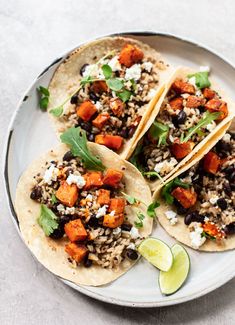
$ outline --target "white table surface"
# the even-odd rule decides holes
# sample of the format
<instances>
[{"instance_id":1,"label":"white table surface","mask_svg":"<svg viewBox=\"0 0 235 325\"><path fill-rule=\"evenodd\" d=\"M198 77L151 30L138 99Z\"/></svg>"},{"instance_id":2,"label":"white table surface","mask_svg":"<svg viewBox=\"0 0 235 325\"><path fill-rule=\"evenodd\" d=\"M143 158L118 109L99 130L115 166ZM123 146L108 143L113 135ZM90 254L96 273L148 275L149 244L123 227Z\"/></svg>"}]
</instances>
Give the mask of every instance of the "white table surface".
<instances>
[{"instance_id":1,"label":"white table surface","mask_svg":"<svg viewBox=\"0 0 235 325\"><path fill-rule=\"evenodd\" d=\"M128 0L60 0L53 1L25 0L0 0L0 96L1 100L0 127L0 149L4 140L6 129L18 101L24 91L35 77L52 61L67 49L75 47L79 43L95 37L113 32L147 30L158 31L178 34L204 44L222 54L235 64L235 1L229 0ZM115 324L235 324L235 279L229 282L221 288L199 299L183 304L164 308L142 309L133 309L105 304L82 295L64 285L35 261L22 243L11 220L5 200L2 182L1 181L0 197L0 324L44 324Z\"/></svg>"}]
</instances>

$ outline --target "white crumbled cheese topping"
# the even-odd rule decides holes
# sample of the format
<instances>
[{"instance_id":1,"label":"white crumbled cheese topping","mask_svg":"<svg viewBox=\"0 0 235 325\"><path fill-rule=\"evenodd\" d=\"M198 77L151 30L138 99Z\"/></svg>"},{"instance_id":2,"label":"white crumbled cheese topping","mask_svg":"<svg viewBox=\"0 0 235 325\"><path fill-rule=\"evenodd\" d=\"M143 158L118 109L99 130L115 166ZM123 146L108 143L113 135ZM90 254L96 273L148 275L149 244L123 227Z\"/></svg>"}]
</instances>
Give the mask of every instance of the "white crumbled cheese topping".
<instances>
[{"instance_id":1,"label":"white crumbled cheese topping","mask_svg":"<svg viewBox=\"0 0 235 325\"><path fill-rule=\"evenodd\" d=\"M99 218L105 215L107 211L108 205L105 205L101 207L98 209L97 215L96 213L96 218Z\"/></svg>"},{"instance_id":2,"label":"white crumbled cheese topping","mask_svg":"<svg viewBox=\"0 0 235 325\"><path fill-rule=\"evenodd\" d=\"M169 210L165 212L165 214L171 225L175 225L178 221L177 215L174 211L170 210Z\"/></svg>"},{"instance_id":3,"label":"white crumbled cheese topping","mask_svg":"<svg viewBox=\"0 0 235 325\"><path fill-rule=\"evenodd\" d=\"M122 228L118 227L114 229L113 232L114 235L118 235L121 231L121 229Z\"/></svg>"},{"instance_id":4,"label":"white crumbled cheese topping","mask_svg":"<svg viewBox=\"0 0 235 325\"><path fill-rule=\"evenodd\" d=\"M154 97L156 94L156 90L154 89L150 89L147 96L148 96L149 99L155 98Z\"/></svg>"},{"instance_id":5,"label":"white crumbled cheese topping","mask_svg":"<svg viewBox=\"0 0 235 325\"><path fill-rule=\"evenodd\" d=\"M67 207L65 211L65 214L70 214L68 215L72 214L71 215L75 214L75 207Z\"/></svg>"},{"instance_id":6,"label":"white crumbled cheese topping","mask_svg":"<svg viewBox=\"0 0 235 325\"><path fill-rule=\"evenodd\" d=\"M213 197L209 199L210 203L214 205L215 203L216 205L216 203L219 198L218 196L213 196Z\"/></svg>"},{"instance_id":7,"label":"white crumbled cheese topping","mask_svg":"<svg viewBox=\"0 0 235 325\"><path fill-rule=\"evenodd\" d=\"M102 109L102 105L98 100L95 104L95 108L96 107L98 111Z\"/></svg>"},{"instance_id":8,"label":"white crumbled cheese topping","mask_svg":"<svg viewBox=\"0 0 235 325\"><path fill-rule=\"evenodd\" d=\"M52 164L51 165L51 166L46 170L43 178L44 182L48 184L49 185L50 185L52 181L56 181L57 179L57 177L59 173L59 169L54 166L56 165Z\"/></svg>"},{"instance_id":9,"label":"white crumbled cheese topping","mask_svg":"<svg viewBox=\"0 0 235 325\"><path fill-rule=\"evenodd\" d=\"M231 135L227 133L223 136L222 140L226 142L230 142L231 136Z\"/></svg>"},{"instance_id":10,"label":"white crumbled cheese topping","mask_svg":"<svg viewBox=\"0 0 235 325\"><path fill-rule=\"evenodd\" d=\"M93 200L93 196L90 194L89 193L86 197L87 202L88 201L92 201Z\"/></svg>"},{"instance_id":11,"label":"white crumbled cheese topping","mask_svg":"<svg viewBox=\"0 0 235 325\"><path fill-rule=\"evenodd\" d=\"M210 221L211 220L207 217L204 217L204 222L206 223Z\"/></svg>"},{"instance_id":12,"label":"white crumbled cheese topping","mask_svg":"<svg viewBox=\"0 0 235 325\"><path fill-rule=\"evenodd\" d=\"M177 161L175 158L170 158L170 160L167 160L156 164L154 168L155 171L159 173L160 172L164 173L165 171L166 173L171 171L178 162Z\"/></svg>"},{"instance_id":13,"label":"white crumbled cheese topping","mask_svg":"<svg viewBox=\"0 0 235 325\"><path fill-rule=\"evenodd\" d=\"M61 204L60 203L57 207L57 210L60 212L65 212L65 209L63 205Z\"/></svg>"},{"instance_id":14,"label":"white crumbled cheese topping","mask_svg":"<svg viewBox=\"0 0 235 325\"><path fill-rule=\"evenodd\" d=\"M115 210L113 210L108 214L111 216L115 216Z\"/></svg>"},{"instance_id":15,"label":"white crumbled cheese topping","mask_svg":"<svg viewBox=\"0 0 235 325\"><path fill-rule=\"evenodd\" d=\"M140 235L138 229L137 228L133 226L130 231L130 234L133 239L137 239Z\"/></svg>"},{"instance_id":16,"label":"white crumbled cheese topping","mask_svg":"<svg viewBox=\"0 0 235 325\"><path fill-rule=\"evenodd\" d=\"M208 66L200 66L199 71L202 72L210 72L210 67Z\"/></svg>"},{"instance_id":17,"label":"white crumbled cheese topping","mask_svg":"<svg viewBox=\"0 0 235 325\"><path fill-rule=\"evenodd\" d=\"M206 128L207 130L211 132L213 129L214 131L215 126L216 128L216 123L213 121L207 125Z\"/></svg>"},{"instance_id":18,"label":"white crumbled cheese topping","mask_svg":"<svg viewBox=\"0 0 235 325\"><path fill-rule=\"evenodd\" d=\"M198 89L195 94L197 96L201 96L202 94L201 90L199 89Z\"/></svg>"},{"instance_id":19,"label":"white crumbled cheese topping","mask_svg":"<svg viewBox=\"0 0 235 325\"><path fill-rule=\"evenodd\" d=\"M117 71L121 70L121 65L118 59L118 56L114 56L108 63L108 64L114 72Z\"/></svg>"},{"instance_id":20,"label":"white crumbled cheese topping","mask_svg":"<svg viewBox=\"0 0 235 325\"><path fill-rule=\"evenodd\" d=\"M189 83L193 85L193 86L197 88L196 83L196 79L193 75L193 77L190 77L188 80Z\"/></svg>"},{"instance_id":21,"label":"white crumbled cheese topping","mask_svg":"<svg viewBox=\"0 0 235 325\"><path fill-rule=\"evenodd\" d=\"M186 99L191 95L187 94L181 94L181 98L182 97Z\"/></svg>"},{"instance_id":22,"label":"white crumbled cheese topping","mask_svg":"<svg viewBox=\"0 0 235 325\"><path fill-rule=\"evenodd\" d=\"M125 78L127 80L132 80L130 79L139 80L141 76L141 68L140 64L135 64L133 65L129 68L126 69Z\"/></svg>"},{"instance_id":23,"label":"white crumbled cheese topping","mask_svg":"<svg viewBox=\"0 0 235 325\"><path fill-rule=\"evenodd\" d=\"M206 237L202 237L203 229L200 223L196 223L196 221L193 226L194 230L195 231L191 231L189 235L190 236L191 244L193 248L197 249L206 241Z\"/></svg>"},{"instance_id":24,"label":"white crumbled cheese topping","mask_svg":"<svg viewBox=\"0 0 235 325\"><path fill-rule=\"evenodd\" d=\"M170 142L173 143L174 143L174 138L170 133L169 138Z\"/></svg>"},{"instance_id":25,"label":"white crumbled cheese topping","mask_svg":"<svg viewBox=\"0 0 235 325\"><path fill-rule=\"evenodd\" d=\"M125 248L129 249L136 250L136 247L134 243L131 243Z\"/></svg>"},{"instance_id":26,"label":"white crumbled cheese topping","mask_svg":"<svg viewBox=\"0 0 235 325\"><path fill-rule=\"evenodd\" d=\"M82 176L78 175L70 174L66 180L66 181L69 185L74 184L76 184L78 188L83 188L86 183L85 179Z\"/></svg>"},{"instance_id":27,"label":"white crumbled cheese topping","mask_svg":"<svg viewBox=\"0 0 235 325\"><path fill-rule=\"evenodd\" d=\"M144 62L142 65L144 69L148 72L150 72L153 66L153 63L148 61L149 62Z\"/></svg>"},{"instance_id":28,"label":"white crumbled cheese topping","mask_svg":"<svg viewBox=\"0 0 235 325\"><path fill-rule=\"evenodd\" d=\"M96 77L102 79L104 79L104 76L101 68L96 64L91 64L87 66L86 65L85 71L83 73L83 77L88 77L88 76L92 77Z\"/></svg>"}]
</instances>

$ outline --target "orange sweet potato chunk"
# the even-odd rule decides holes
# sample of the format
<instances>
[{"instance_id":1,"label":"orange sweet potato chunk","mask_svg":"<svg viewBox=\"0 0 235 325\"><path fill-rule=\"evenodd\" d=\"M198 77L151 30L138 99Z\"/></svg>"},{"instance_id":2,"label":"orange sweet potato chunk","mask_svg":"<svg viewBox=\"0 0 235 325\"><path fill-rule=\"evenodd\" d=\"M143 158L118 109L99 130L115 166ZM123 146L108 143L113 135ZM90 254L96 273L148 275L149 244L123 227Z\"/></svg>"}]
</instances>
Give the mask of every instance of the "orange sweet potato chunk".
<instances>
[{"instance_id":1,"label":"orange sweet potato chunk","mask_svg":"<svg viewBox=\"0 0 235 325\"><path fill-rule=\"evenodd\" d=\"M65 252L74 260L78 263L81 263L87 254L88 252L88 250L85 245L72 243L70 243L65 246Z\"/></svg>"},{"instance_id":2,"label":"orange sweet potato chunk","mask_svg":"<svg viewBox=\"0 0 235 325\"><path fill-rule=\"evenodd\" d=\"M137 47L131 44L126 44L122 49L119 56L119 62L124 65L128 68L132 66L134 64L139 62L143 59L144 55L143 51Z\"/></svg>"},{"instance_id":3,"label":"orange sweet potato chunk","mask_svg":"<svg viewBox=\"0 0 235 325\"><path fill-rule=\"evenodd\" d=\"M104 145L109 148L115 150L119 150L121 147L123 143L123 138L120 136L105 134L100 134L95 137L95 142L99 144Z\"/></svg>"},{"instance_id":4,"label":"orange sweet potato chunk","mask_svg":"<svg viewBox=\"0 0 235 325\"><path fill-rule=\"evenodd\" d=\"M99 129L102 129L105 124L107 123L110 118L110 115L107 113L102 113L98 115L92 122L93 125Z\"/></svg>"},{"instance_id":5,"label":"orange sweet potato chunk","mask_svg":"<svg viewBox=\"0 0 235 325\"><path fill-rule=\"evenodd\" d=\"M93 172L89 172L83 175L84 179L85 179L86 183L84 187L85 190L95 187L101 187L103 185L102 176L102 172L96 171L91 171Z\"/></svg>"},{"instance_id":6,"label":"orange sweet potato chunk","mask_svg":"<svg viewBox=\"0 0 235 325\"><path fill-rule=\"evenodd\" d=\"M212 174L216 174L219 169L221 161L218 155L215 153L211 151L205 155L203 162L203 169L207 172Z\"/></svg>"},{"instance_id":7,"label":"orange sweet potato chunk","mask_svg":"<svg viewBox=\"0 0 235 325\"><path fill-rule=\"evenodd\" d=\"M85 228L82 223L81 219L75 219L77 220L73 220L65 224L64 229L66 234L70 240L71 242L80 241L84 241L87 237L87 233Z\"/></svg>"},{"instance_id":8,"label":"orange sweet potato chunk","mask_svg":"<svg viewBox=\"0 0 235 325\"><path fill-rule=\"evenodd\" d=\"M109 211L109 212L114 211L115 211L116 216L118 214L122 214L124 212L126 200L123 198L113 198L110 200Z\"/></svg>"},{"instance_id":9,"label":"orange sweet potato chunk","mask_svg":"<svg viewBox=\"0 0 235 325\"><path fill-rule=\"evenodd\" d=\"M60 186L56 192L56 198L65 205L69 207L73 207L76 202L78 198L78 189L76 185L74 184L69 185L66 181L62 181L60 185Z\"/></svg>"},{"instance_id":10,"label":"orange sweet potato chunk","mask_svg":"<svg viewBox=\"0 0 235 325\"><path fill-rule=\"evenodd\" d=\"M171 194L183 207L187 209L195 205L197 198L197 194L191 190L190 189L186 189L181 187L176 187L171 193Z\"/></svg>"},{"instance_id":11,"label":"orange sweet potato chunk","mask_svg":"<svg viewBox=\"0 0 235 325\"><path fill-rule=\"evenodd\" d=\"M96 107L91 101L87 100L88 101L84 101L80 106L78 106L77 110L77 114L81 119L85 121L89 121L93 115L97 112L97 108Z\"/></svg>"},{"instance_id":12,"label":"orange sweet potato chunk","mask_svg":"<svg viewBox=\"0 0 235 325\"><path fill-rule=\"evenodd\" d=\"M100 189L98 192L98 194L97 203L101 205L109 205L110 201L110 191L105 189Z\"/></svg>"},{"instance_id":13,"label":"orange sweet potato chunk","mask_svg":"<svg viewBox=\"0 0 235 325\"><path fill-rule=\"evenodd\" d=\"M170 149L172 153L177 160L181 159L187 156L192 150L195 144L194 142L190 141L182 143L174 143L171 147L171 149Z\"/></svg>"},{"instance_id":14,"label":"orange sweet potato chunk","mask_svg":"<svg viewBox=\"0 0 235 325\"><path fill-rule=\"evenodd\" d=\"M119 184L123 176L123 173L120 171L113 169L109 168L111 169L107 169L105 174L103 178L103 184L113 187L118 187Z\"/></svg>"},{"instance_id":15,"label":"orange sweet potato chunk","mask_svg":"<svg viewBox=\"0 0 235 325\"><path fill-rule=\"evenodd\" d=\"M106 214L104 217L103 222L103 226L110 228L115 228L121 226L124 221L124 215L122 214L111 216L113 215Z\"/></svg>"}]
</instances>

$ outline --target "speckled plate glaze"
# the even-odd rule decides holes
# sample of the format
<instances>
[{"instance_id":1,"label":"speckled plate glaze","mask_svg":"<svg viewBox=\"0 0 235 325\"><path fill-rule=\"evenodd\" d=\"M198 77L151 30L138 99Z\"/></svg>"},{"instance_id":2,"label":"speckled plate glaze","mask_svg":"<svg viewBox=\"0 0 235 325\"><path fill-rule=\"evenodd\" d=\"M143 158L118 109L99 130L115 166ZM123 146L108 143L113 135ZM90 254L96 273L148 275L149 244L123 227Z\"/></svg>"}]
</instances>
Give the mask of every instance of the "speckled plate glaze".
<instances>
[{"instance_id":1,"label":"speckled plate glaze","mask_svg":"<svg viewBox=\"0 0 235 325\"><path fill-rule=\"evenodd\" d=\"M88 287L78 286L68 281L60 279L65 283L76 290L94 298L107 302L115 304L136 307L153 307L171 305L181 303L201 296L219 287L231 279L235 273L235 256L234 251L219 253L206 253L194 251L187 248L191 261L191 270L187 282L178 292L170 296L162 296L158 284L158 271L142 259L126 274L114 282L106 286L98 287ZM46 114L42 113L38 106L38 97L36 89L39 85L47 86L55 70L62 60L68 55L69 51L49 65L37 78L26 92L17 109L12 119L5 148L5 163L4 170L6 194L10 209L10 214L20 234L17 218L14 209L14 201L16 186L20 175L31 161L58 143L56 136ZM212 69L212 75L232 97L234 91L235 69L228 61L205 47L175 36L150 32L134 32L120 34L132 37L147 43L162 53L168 62L174 65L186 65L196 67L203 65L209 65ZM176 242L161 227L156 225L152 234L172 245Z\"/></svg>"}]
</instances>

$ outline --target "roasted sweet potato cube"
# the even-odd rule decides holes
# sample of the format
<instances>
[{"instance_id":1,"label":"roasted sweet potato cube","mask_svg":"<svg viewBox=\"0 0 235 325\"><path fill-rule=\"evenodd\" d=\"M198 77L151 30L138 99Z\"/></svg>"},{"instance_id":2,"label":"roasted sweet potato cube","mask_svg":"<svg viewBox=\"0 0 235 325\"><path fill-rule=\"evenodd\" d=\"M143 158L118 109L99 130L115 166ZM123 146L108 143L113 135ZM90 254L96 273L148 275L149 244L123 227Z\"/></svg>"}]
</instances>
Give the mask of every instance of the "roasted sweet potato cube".
<instances>
[{"instance_id":1,"label":"roasted sweet potato cube","mask_svg":"<svg viewBox=\"0 0 235 325\"><path fill-rule=\"evenodd\" d=\"M171 88L177 93L182 94L186 93L191 94L195 94L195 87L191 84L187 82L185 82L180 79L176 79L172 85Z\"/></svg>"},{"instance_id":2,"label":"roasted sweet potato cube","mask_svg":"<svg viewBox=\"0 0 235 325\"><path fill-rule=\"evenodd\" d=\"M204 97L209 100L209 99L213 99L216 95L216 92L209 88L204 88L202 92Z\"/></svg>"},{"instance_id":3,"label":"roasted sweet potato cube","mask_svg":"<svg viewBox=\"0 0 235 325\"><path fill-rule=\"evenodd\" d=\"M186 105L187 107L192 108L197 108L205 104L205 99L195 96L191 95L187 98Z\"/></svg>"},{"instance_id":4,"label":"roasted sweet potato cube","mask_svg":"<svg viewBox=\"0 0 235 325\"><path fill-rule=\"evenodd\" d=\"M103 94L101 93L106 92L108 91L108 87L105 81L101 80L100 80L93 82L91 88L91 89L94 93Z\"/></svg>"},{"instance_id":5,"label":"roasted sweet potato cube","mask_svg":"<svg viewBox=\"0 0 235 325\"><path fill-rule=\"evenodd\" d=\"M78 106L77 110L77 114L81 119L85 121L89 121L93 115L97 112L97 108L96 107L91 101L87 100L88 101L84 101L80 106Z\"/></svg>"},{"instance_id":6,"label":"roasted sweet potato cube","mask_svg":"<svg viewBox=\"0 0 235 325\"><path fill-rule=\"evenodd\" d=\"M115 216L108 214L106 214L103 219L103 226L110 228L116 228L120 226L121 226L124 221L124 214L114 215Z\"/></svg>"},{"instance_id":7,"label":"roasted sweet potato cube","mask_svg":"<svg viewBox=\"0 0 235 325\"><path fill-rule=\"evenodd\" d=\"M87 234L86 230L83 225L81 219L75 219L77 220L73 220L65 224L64 228L66 235L67 235L71 242L79 241L83 241L87 238Z\"/></svg>"},{"instance_id":8,"label":"roasted sweet potato cube","mask_svg":"<svg viewBox=\"0 0 235 325\"><path fill-rule=\"evenodd\" d=\"M170 149L172 153L177 160L181 159L187 156L192 150L195 145L195 143L191 141L187 141L189 142L179 143L174 143L171 147Z\"/></svg>"},{"instance_id":9,"label":"roasted sweet potato cube","mask_svg":"<svg viewBox=\"0 0 235 325\"><path fill-rule=\"evenodd\" d=\"M73 207L76 202L78 198L78 189L76 185L77 184L73 184L69 185L66 181L62 181L60 185L60 186L56 192L56 198L65 205L69 207Z\"/></svg>"},{"instance_id":10,"label":"roasted sweet potato cube","mask_svg":"<svg viewBox=\"0 0 235 325\"><path fill-rule=\"evenodd\" d=\"M92 124L96 127L100 129L102 129L105 124L107 123L110 118L110 115L107 113L102 113L98 115L92 122Z\"/></svg>"},{"instance_id":11,"label":"roasted sweet potato cube","mask_svg":"<svg viewBox=\"0 0 235 325\"><path fill-rule=\"evenodd\" d=\"M134 64L139 62L143 59L144 55L143 51L137 47L131 44L126 44L122 49L119 56L119 62L128 68L132 66Z\"/></svg>"},{"instance_id":12,"label":"roasted sweet potato cube","mask_svg":"<svg viewBox=\"0 0 235 325\"><path fill-rule=\"evenodd\" d=\"M65 252L74 260L78 263L81 263L84 259L87 254L88 254L88 250L85 245L72 243L70 243L65 246Z\"/></svg>"},{"instance_id":13,"label":"roasted sweet potato cube","mask_svg":"<svg viewBox=\"0 0 235 325\"><path fill-rule=\"evenodd\" d=\"M101 189L98 192L98 194L97 203L101 205L109 205L110 201L110 192L109 190Z\"/></svg>"},{"instance_id":14,"label":"roasted sweet potato cube","mask_svg":"<svg viewBox=\"0 0 235 325\"><path fill-rule=\"evenodd\" d=\"M211 99L206 103L205 108L211 112L220 112L220 116L215 120L219 121L223 120L226 116L227 118L228 112L227 103L221 100L217 99Z\"/></svg>"},{"instance_id":15,"label":"roasted sweet potato cube","mask_svg":"<svg viewBox=\"0 0 235 325\"><path fill-rule=\"evenodd\" d=\"M219 169L221 160L220 160L219 156L215 153L211 151L205 155L203 162L203 169L207 172L212 174L216 174Z\"/></svg>"},{"instance_id":16,"label":"roasted sweet potato cube","mask_svg":"<svg viewBox=\"0 0 235 325\"><path fill-rule=\"evenodd\" d=\"M95 142L99 144L104 145L107 147L116 151L120 149L121 147L123 142L123 138L120 136L105 134L100 134L95 137Z\"/></svg>"},{"instance_id":17,"label":"roasted sweet potato cube","mask_svg":"<svg viewBox=\"0 0 235 325\"><path fill-rule=\"evenodd\" d=\"M183 99L182 97L178 97L173 99L169 102L169 104L173 110L178 110L179 108L179 110L183 108Z\"/></svg>"},{"instance_id":18,"label":"roasted sweet potato cube","mask_svg":"<svg viewBox=\"0 0 235 325\"><path fill-rule=\"evenodd\" d=\"M120 171L113 169L107 169L105 174L103 178L103 184L113 187L118 187L119 184L123 176L123 173Z\"/></svg>"},{"instance_id":19,"label":"roasted sweet potato cube","mask_svg":"<svg viewBox=\"0 0 235 325\"><path fill-rule=\"evenodd\" d=\"M181 187L176 187L171 193L171 194L183 207L187 209L195 205L197 198L197 194L190 189L186 189Z\"/></svg>"},{"instance_id":20,"label":"roasted sweet potato cube","mask_svg":"<svg viewBox=\"0 0 235 325\"><path fill-rule=\"evenodd\" d=\"M219 229L217 225L209 222L205 222L207 223L202 224L202 227L204 231L205 232L209 235L218 239L221 239L225 237L225 233Z\"/></svg>"},{"instance_id":21,"label":"roasted sweet potato cube","mask_svg":"<svg viewBox=\"0 0 235 325\"><path fill-rule=\"evenodd\" d=\"M111 200L110 198L109 212L114 211L115 211L115 214L122 214L124 212L126 200L123 198L112 198Z\"/></svg>"},{"instance_id":22,"label":"roasted sweet potato cube","mask_svg":"<svg viewBox=\"0 0 235 325\"><path fill-rule=\"evenodd\" d=\"M125 102L124 104L121 99L117 98L113 98L111 99L110 100L109 105L114 114L115 115L119 117L121 116L124 111L125 106Z\"/></svg>"},{"instance_id":23,"label":"roasted sweet potato cube","mask_svg":"<svg viewBox=\"0 0 235 325\"><path fill-rule=\"evenodd\" d=\"M86 183L84 187L85 190L95 187L101 187L103 184L102 177L102 173L98 171L91 171L93 172L89 172L83 175L84 179L85 179Z\"/></svg>"}]
</instances>

